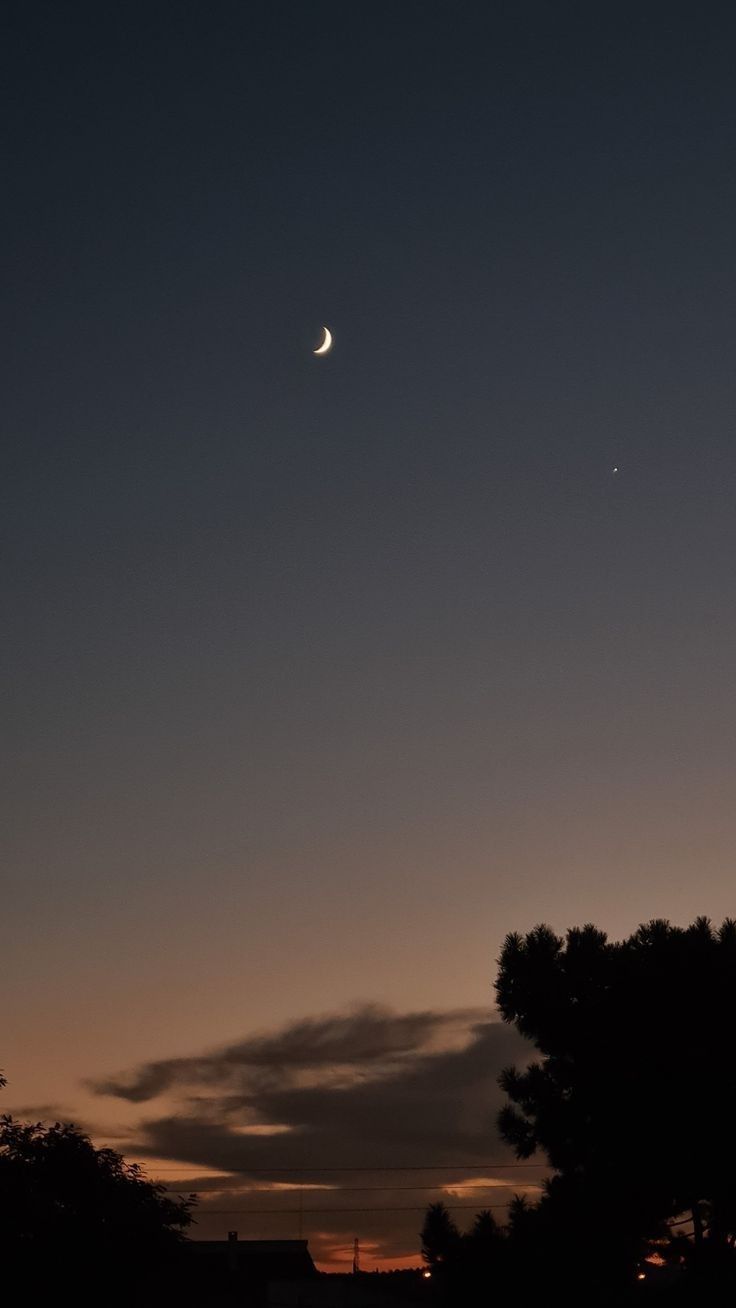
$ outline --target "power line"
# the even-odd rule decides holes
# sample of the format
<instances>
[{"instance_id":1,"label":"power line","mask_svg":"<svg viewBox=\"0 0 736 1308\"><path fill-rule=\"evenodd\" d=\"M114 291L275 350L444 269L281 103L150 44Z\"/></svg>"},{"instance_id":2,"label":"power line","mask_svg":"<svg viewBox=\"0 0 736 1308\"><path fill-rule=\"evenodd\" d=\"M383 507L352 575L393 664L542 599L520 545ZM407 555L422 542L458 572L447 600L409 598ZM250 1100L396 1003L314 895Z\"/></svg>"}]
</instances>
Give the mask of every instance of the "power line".
<instances>
[{"instance_id":1,"label":"power line","mask_svg":"<svg viewBox=\"0 0 736 1308\"><path fill-rule=\"evenodd\" d=\"M410 1186L382 1185L378 1186L330 1186L329 1189L340 1193L393 1192L407 1192L445 1190L446 1186L439 1184L435 1185L426 1184ZM475 1184L466 1185L461 1181L457 1185L449 1189L462 1189L479 1193L504 1189L514 1189L513 1183L508 1183L483 1185ZM242 1193L266 1193L270 1194L287 1193L292 1191L274 1191L270 1186L239 1186L235 1187L227 1186L229 1192ZM523 1187L527 1189L542 1190L541 1186L532 1183ZM167 1189L171 1189L171 1185L167 1185ZM292 1189L297 1190L296 1184Z\"/></svg>"},{"instance_id":2,"label":"power line","mask_svg":"<svg viewBox=\"0 0 736 1308\"><path fill-rule=\"evenodd\" d=\"M335 1208L337 1207L310 1207L298 1209L271 1208L261 1209L239 1208L210 1208L202 1210L202 1216L239 1214L248 1215L269 1215L276 1216L301 1214L305 1216L312 1214L385 1213L390 1212L424 1212L426 1205ZM477 1211L477 1206L470 1204L447 1204L447 1209ZM492 1204L485 1207L492 1209L507 1209L507 1204Z\"/></svg>"},{"instance_id":3,"label":"power line","mask_svg":"<svg viewBox=\"0 0 736 1308\"><path fill-rule=\"evenodd\" d=\"M491 1162L424 1165L351 1166L341 1165L334 1166L316 1165L311 1166L247 1167L223 1167L223 1171L233 1174L261 1174L290 1173L303 1174L316 1172L321 1173L365 1172L369 1173L480 1170L512 1170L532 1168L540 1169L548 1166L547 1162ZM197 1175L197 1167L212 1169L214 1164L202 1163L187 1167L183 1165L155 1168L155 1175L181 1172L191 1175Z\"/></svg>"}]
</instances>

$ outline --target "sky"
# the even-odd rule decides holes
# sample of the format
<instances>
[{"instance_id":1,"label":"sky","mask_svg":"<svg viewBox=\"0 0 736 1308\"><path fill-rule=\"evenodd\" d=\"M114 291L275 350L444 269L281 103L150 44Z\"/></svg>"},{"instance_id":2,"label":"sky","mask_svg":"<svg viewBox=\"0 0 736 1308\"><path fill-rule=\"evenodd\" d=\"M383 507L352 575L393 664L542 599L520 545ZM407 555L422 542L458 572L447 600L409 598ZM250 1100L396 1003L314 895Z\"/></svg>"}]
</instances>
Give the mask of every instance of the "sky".
<instances>
[{"instance_id":1,"label":"sky","mask_svg":"<svg viewBox=\"0 0 736 1308\"><path fill-rule=\"evenodd\" d=\"M493 978L504 935L546 921L558 930L591 921L617 938L653 916L678 922L733 914L736 734L735 479L736 10L724 3L451 2L163 0L119 6L10 0L3 8L3 431L0 494L2 789L3 1106L28 1115L73 1116L96 1135L200 1186L234 1167L292 1185L321 1166L445 1166L443 1184L509 1178L494 1124L499 1069L527 1052L494 1018ZM307 1232L326 1263L348 1256L358 1224L377 1263L413 1257L420 1215L324 1214ZM216 1236L235 1223L216 1194L199 1233ZM335 338L329 355L313 355L326 325Z\"/></svg>"}]
</instances>

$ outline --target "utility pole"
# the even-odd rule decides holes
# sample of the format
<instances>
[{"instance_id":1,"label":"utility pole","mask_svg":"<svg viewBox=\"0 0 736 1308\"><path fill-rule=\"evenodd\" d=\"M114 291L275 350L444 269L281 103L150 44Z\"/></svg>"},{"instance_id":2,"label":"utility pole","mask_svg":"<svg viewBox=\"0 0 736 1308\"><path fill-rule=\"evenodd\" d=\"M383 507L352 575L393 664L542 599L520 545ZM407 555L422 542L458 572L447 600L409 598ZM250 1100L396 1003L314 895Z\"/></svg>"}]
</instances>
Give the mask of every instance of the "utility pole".
<instances>
[{"instance_id":1,"label":"utility pole","mask_svg":"<svg viewBox=\"0 0 736 1308\"><path fill-rule=\"evenodd\" d=\"M358 1275L360 1271L360 1261L359 1238L356 1236L354 1240L353 1269L353 1274Z\"/></svg>"}]
</instances>

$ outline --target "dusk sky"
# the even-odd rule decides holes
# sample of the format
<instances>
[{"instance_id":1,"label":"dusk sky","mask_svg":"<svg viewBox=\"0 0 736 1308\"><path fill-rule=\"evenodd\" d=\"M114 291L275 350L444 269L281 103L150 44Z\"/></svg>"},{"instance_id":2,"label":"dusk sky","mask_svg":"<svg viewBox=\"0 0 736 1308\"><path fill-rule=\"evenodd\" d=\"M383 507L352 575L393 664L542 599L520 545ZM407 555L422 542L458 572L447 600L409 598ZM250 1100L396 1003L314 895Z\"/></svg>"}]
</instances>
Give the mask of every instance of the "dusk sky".
<instances>
[{"instance_id":1,"label":"dusk sky","mask_svg":"<svg viewBox=\"0 0 736 1308\"><path fill-rule=\"evenodd\" d=\"M3 1011L4 1110L75 1118L95 1134L196 1182L200 1172L364 1163L466 1166L509 1157L495 1135L498 1069L524 1053L514 1032L494 1024L494 964L507 931L593 922L617 937L648 918L733 915L736 829L736 440L736 8L728 3L351 0L125 0L12 0L3 7L4 293L2 508ZM375 1230L376 1253L395 1260L416 1250L417 1214ZM319 1228L347 1248L358 1217ZM204 1234L247 1224L216 1209ZM335 345L314 356L326 325Z\"/></svg>"}]
</instances>

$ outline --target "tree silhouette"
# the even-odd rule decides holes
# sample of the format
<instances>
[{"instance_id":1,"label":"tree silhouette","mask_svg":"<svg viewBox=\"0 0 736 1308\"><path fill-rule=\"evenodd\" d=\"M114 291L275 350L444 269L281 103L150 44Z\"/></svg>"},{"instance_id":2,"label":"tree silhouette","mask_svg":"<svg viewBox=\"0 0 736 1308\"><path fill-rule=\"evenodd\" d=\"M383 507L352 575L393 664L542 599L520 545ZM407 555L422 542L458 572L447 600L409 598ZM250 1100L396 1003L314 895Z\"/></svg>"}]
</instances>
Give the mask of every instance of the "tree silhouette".
<instances>
[{"instance_id":1,"label":"tree silhouette","mask_svg":"<svg viewBox=\"0 0 736 1308\"><path fill-rule=\"evenodd\" d=\"M183 1233L191 1222L192 1195L186 1200L168 1197L162 1187L147 1181L138 1165L126 1163L113 1149L96 1149L86 1135L70 1124L23 1124L6 1115L0 1118L0 1250L5 1270L21 1274L30 1301L52 1280L80 1297L103 1284L106 1303L127 1297L122 1284L109 1279L124 1268L126 1277L172 1274L182 1250Z\"/></svg>"},{"instance_id":2,"label":"tree silhouette","mask_svg":"<svg viewBox=\"0 0 736 1308\"><path fill-rule=\"evenodd\" d=\"M458 1254L461 1240L459 1231L442 1201L429 1205L421 1233L422 1258L434 1272L444 1265L451 1264Z\"/></svg>"},{"instance_id":3,"label":"tree silhouette","mask_svg":"<svg viewBox=\"0 0 736 1308\"><path fill-rule=\"evenodd\" d=\"M492 1213L488 1210L481 1210L475 1217L473 1225L466 1238L473 1245L482 1250L495 1249L501 1237L500 1229Z\"/></svg>"},{"instance_id":4,"label":"tree silhouette","mask_svg":"<svg viewBox=\"0 0 736 1308\"><path fill-rule=\"evenodd\" d=\"M482 1210L477 1214L469 1231L463 1236L460 1255L462 1287L465 1293L460 1297L463 1301L472 1302L492 1285L499 1291L503 1285L507 1267L505 1234L490 1211Z\"/></svg>"},{"instance_id":5,"label":"tree silhouette","mask_svg":"<svg viewBox=\"0 0 736 1308\"><path fill-rule=\"evenodd\" d=\"M713 1257L729 1250L736 1232L736 1137L731 1124L736 1096L736 1045L732 1017L736 1000L736 925L728 919L717 932L703 917L685 930L654 920L622 942L612 943L592 925L569 931L564 940L542 925L524 937L512 934L505 940L496 987L501 1015L536 1045L541 1057L523 1069L508 1068L500 1079L510 1101L498 1117L501 1133L522 1159L541 1149L556 1172L534 1217L520 1206L516 1213L517 1239L535 1223L537 1235L568 1260L586 1261L589 1275L604 1268L610 1281L630 1279L650 1239L661 1239L666 1221L686 1212L694 1219L693 1255Z\"/></svg>"},{"instance_id":6,"label":"tree silhouette","mask_svg":"<svg viewBox=\"0 0 736 1308\"><path fill-rule=\"evenodd\" d=\"M498 1292L504 1292L507 1269L505 1232L498 1225L490 1211L484 1210L478 1213L470 1229L462 1236L443 1203L439 1202L428 1206L421 1234L422 1255L433 1274L434 1301L454 1305L458 1303L473 1303L492 1286Z\"/></svg>"}]
</instances>

